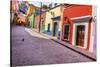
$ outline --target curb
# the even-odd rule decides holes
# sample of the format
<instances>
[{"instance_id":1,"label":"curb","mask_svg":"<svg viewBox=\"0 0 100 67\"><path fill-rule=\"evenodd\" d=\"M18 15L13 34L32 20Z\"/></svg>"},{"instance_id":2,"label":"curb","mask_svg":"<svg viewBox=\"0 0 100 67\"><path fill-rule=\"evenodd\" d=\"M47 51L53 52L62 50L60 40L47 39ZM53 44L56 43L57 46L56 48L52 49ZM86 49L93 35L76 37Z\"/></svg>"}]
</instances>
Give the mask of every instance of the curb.
<instances>
[{"instance_id":1,"label":"curb","mask_svg":"<svg viewBox=\"0 0 100 67\"><path fill-rule=\"evenodd\" d=\"M50 39L68 48L76 52L89 58L93 60L94 61L96 61L96 56L93 54L83 49L70 45L68 45L64 43L62 43L54 39Z\"/></svg>"}]
</instances>

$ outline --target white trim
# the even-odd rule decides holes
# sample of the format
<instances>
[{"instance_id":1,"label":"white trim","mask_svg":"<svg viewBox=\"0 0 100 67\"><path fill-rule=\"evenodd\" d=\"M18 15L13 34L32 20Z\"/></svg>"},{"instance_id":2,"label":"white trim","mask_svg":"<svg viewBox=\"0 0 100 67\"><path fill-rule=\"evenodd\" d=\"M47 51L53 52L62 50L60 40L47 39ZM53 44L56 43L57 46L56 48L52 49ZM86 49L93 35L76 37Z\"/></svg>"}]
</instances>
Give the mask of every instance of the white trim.
<instances>
[{"instance_id":1,"label":"white trim","mask_svg":"<svg viewBox=\"0 0 100 67\"><path fill-rule=\"evenodd\" d=\"M93 51L94 49L94 43L95 33L95 29L97 16L97 7L98 6L94 5L92 7L92 12L93 20L95 20L91 22L91 28L90 33L91 31L90 36L90 44L89 51L91 52L95 52Z\"/></svg>"},{"instance_id":2,"label":"white trim","mask_svg":"<svg viewBox=\"0 0 100 67\"><path fill-rule=\"evenodd\" d=\"M98 6L94 5L92 7L92 15L93 17L97 16L97 7Z\"/></svg>"},{"instance_id":3,"label":"white trim","mask_svg":"<svg viewBox=\"0 0 100 67\"><path fill-rule=\"evenodd\" d=\"M80 19L84 18L91 17L91 15L87 15L85 16L77 17L71 18L71 20Z\"/></svg>"},{"instance_id":4,"label":"white trim","mask_svg":"<svg viewBox=\"0 0 100 67\"><path fill-rule=\"evenodd\" d=\"M88 45L88 23L81 22L83 23L74 23L73 28L73 32L72 45L74 45L75 47L76 43L76 35L75 37L76 33L76 26L80 25L84 25L85 27L85 34L84 43L84 47L82 47L86 49Z\"/></svg>"},{"instance_id":5,"label":"white trim","mask_svg":"<svg viewBox=\"0 0 100 67\"><path fill-rule=\"evenodd\" d=\"M91 30L90 37L90 44L89 51L92 52L93 52L94 40L94 32L95 34L94 29L94 25L95 25L92 21L91 25L91 29L90 32Z\"/></svg>"},{"instance_id":6,"label":"white trim","mask_svg":"<svg viewBox=\"0 0 100 67\"><path fill-rule=\"evenodd\" d=\"M64 39L64 34L65 30L64 29L65 29L65 25L68 25L69 27L69 34L70 32L70 24L64 24L63 28L63 37ZM69 36L70 38L70 33ZM67 39L68 40L71 38ZM66 40L65 38L64 40Z\"/></svg>"}]
</instances>

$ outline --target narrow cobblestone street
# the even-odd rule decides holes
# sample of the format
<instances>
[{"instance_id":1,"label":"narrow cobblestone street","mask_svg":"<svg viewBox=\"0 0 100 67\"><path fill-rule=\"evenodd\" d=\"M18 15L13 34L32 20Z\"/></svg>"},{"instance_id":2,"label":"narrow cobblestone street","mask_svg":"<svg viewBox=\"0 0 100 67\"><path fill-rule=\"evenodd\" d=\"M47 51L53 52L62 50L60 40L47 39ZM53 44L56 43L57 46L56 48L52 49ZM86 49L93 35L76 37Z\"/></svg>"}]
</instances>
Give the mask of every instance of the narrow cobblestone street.
<instances>
[{"instance_id":1,"label":"narrow cobblestone street","mask_svg":"<svg viewBox=\"0 0 100 67\"><path fill-rule=\"evenodd\" d=\"M87 62L92 61L92 60L88 58L73 51L63 46L62 45L55 42L51 40L46 37L43 36L36 32L33 33L34 36L30 35L29 33L25 31L25 27L17 26L12 26L12 35L11 33L12 38L11 36L12 42L11 44L12 48L11 46L12 56L12 65L16 66L29 65L45 64L51 64L66 63L71 63L75 62L73 63L80 62Z\"/></svg>"}]
</instances>

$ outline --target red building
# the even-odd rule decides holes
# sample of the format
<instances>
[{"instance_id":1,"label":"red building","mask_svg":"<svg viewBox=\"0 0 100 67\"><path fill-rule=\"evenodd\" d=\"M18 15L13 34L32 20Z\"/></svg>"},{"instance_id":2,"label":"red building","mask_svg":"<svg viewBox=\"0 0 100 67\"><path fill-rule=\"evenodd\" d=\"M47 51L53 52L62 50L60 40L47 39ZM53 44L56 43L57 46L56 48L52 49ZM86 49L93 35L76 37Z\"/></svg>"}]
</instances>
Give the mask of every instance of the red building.
<instances>
[{"instance_id":1,"label":"red building","mask_svg":"<svg viewBox=\"0 0 100 67\"><path fill-rule=\"evenodd\" d=\"M93 44L92 46L93 43L90 44L91 40L91 33L93 32L91 26L93 22L93 19L92 16L93 18L92 9L93 11L92 7L94 6L88 5L75 5L73 4L68 6L64 5L63 17L62 28L62 34L61 39L65 41L66 41L72 45L87 49L91 51L90 49L93 48Z\"/></svg>"}]
</instances>

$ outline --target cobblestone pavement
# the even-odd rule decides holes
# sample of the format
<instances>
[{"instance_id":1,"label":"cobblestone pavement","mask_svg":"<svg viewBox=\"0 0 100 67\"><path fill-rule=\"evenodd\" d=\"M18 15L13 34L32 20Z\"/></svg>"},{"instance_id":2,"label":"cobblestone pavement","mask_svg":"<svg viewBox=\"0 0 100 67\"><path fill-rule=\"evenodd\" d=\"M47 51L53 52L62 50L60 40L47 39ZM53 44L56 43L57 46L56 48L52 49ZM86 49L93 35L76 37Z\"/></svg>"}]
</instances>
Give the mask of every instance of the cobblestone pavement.
<instances>
[{"instance_id":1,"label":"cobblestone pavement","mask_svg":"<svg viewBox=\"0 0 100 67\"><path fill-rule=\"evenodd\" d=\"M11 36L12 42L12 47L11 49L12 53L10 54L12 54L11 58L13 67L14 66L30 65L50 64L66 63L71 63L75 62L73 63L80 62L87 62L92 61L92 60L88 58L73 51L65 47L60 44L57 43L53 41L48 39L49 38L44 37L38 33L34 32L33 33L34 36L30 35L29 33L25 31L25 27L17 26L13 26L12 29L12 36L11 34L12 38Z\"/></svg>"}]
</instances>

